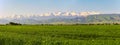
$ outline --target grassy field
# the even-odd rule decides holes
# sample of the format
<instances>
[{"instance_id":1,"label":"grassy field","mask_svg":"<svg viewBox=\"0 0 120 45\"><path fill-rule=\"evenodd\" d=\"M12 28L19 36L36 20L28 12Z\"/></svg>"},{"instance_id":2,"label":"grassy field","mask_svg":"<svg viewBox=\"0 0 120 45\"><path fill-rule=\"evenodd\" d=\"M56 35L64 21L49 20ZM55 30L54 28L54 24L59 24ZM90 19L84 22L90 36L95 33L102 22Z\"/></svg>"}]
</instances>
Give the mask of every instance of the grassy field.
<instances>
[{"instance_id":1,"label":"grassy field","mask_svg":"<svg viewBox=\"0 0 120 45\"><path fill-rule=\"evenodd\" d=\"M120 25L60 25L62 26L58 25L52 25L54 26L50 25L52 26L45 25L41 26L43 25L26 25L16 26L8 25L4 25L2 26L1 24L0 29L0 45L120 45Z\"/></svg>"}]
</instances>

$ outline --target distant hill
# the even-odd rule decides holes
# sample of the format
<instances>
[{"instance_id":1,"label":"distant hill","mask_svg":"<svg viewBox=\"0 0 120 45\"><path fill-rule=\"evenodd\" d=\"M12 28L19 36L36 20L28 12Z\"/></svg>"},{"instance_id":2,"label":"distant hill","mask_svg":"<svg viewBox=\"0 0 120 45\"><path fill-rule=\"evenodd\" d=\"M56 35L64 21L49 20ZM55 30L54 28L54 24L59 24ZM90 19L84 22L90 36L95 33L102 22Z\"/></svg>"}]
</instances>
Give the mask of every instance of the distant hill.
<instances>
[{"instance_id":1,"label":"distant hill","mask_svg":"<svg viewBox=\"0 0 120 45\"><path fill-rule=\"evenodd\" d=\"M27 17L21 16L18 18L2 18L0 19L0 23L3 24L10 22L15 22L25 24L47 24L45 23L49 24L53 24L56 23L54 24L58 23L62 24L65 23L63 24L69 23L67 24L80 23L107 23L120 22L120 14L98 14L96 15L89 15L85 17L83 16L33 16ZM17 15L16 17L18 17Z\"/></svg>"},{"instance_id":2,"label":"distant hill","mask_svg":"<svg viewBox=\"0 0 120 45\"><path fill-rule=\"evenodd\" d=\"M99 15L90 15L86 17L86 21L87 23L94 22L101 22L104 23L102 22L111 23L116 22L120 22L120 14L101 14Z\"/></svg>"}]
</instances>

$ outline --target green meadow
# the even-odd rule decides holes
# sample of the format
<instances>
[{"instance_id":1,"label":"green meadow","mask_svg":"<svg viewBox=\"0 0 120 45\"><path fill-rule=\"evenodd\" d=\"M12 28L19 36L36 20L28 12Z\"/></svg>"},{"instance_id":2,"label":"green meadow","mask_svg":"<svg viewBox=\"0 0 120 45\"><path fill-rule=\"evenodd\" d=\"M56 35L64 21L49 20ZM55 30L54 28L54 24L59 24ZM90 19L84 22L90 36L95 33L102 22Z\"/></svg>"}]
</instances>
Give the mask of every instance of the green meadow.
<instances>
[{"instance_id":1,"label":"green meadow","mask_svg":"<svg viewBox=\"0 0 120 45\"><path fill-rule=\"evenodd\" d=\"M120 45L120 25L17 25L19 26L15 25L17 26L13 25L1 25L0 28L0 45Z\"/></svg>"}]
</instances>

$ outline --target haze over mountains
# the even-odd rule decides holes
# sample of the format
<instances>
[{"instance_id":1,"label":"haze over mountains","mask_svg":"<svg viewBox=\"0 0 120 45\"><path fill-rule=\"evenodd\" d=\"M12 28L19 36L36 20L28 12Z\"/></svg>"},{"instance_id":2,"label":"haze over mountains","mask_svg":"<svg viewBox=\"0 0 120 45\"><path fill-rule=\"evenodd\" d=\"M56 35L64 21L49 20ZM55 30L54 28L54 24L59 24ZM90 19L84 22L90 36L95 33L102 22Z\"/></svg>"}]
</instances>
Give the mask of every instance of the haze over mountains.
<instances>
[{"instance_id":1,"label":"haze over mountains","mask_svg":"<svg viewBox=\"0 0 120 45\"><path fill-rule=\"evenodd\" d=\"M67 24L82 23L96 23L109 22L109 23L112 22L110 23L115 22L120 22L120 14L102 14L99 12L93 12L95 11L91 12L77 12L71 11L73 12L60 12L46 13L41 14L37 15L16 15L4 16L0 16L0 22L1 24L5 24L9 22L15 22L25 24Z\"/></svg>"}]
</instances>

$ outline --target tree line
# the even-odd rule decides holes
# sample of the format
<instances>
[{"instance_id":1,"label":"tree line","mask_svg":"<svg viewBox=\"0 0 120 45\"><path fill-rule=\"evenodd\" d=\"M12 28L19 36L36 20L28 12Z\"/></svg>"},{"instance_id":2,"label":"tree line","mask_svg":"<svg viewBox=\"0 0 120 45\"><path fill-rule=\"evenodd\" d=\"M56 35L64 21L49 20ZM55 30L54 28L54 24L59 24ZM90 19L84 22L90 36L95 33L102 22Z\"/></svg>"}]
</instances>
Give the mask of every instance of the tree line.
<instances>
[{"instance_id":1,"label":"tree line","mask_svg":"<svg viewBox=\"0 0 120 45\"><path fill-rule=\"evenodd\" d=\"M120 25L120 23L91 23L83 24L77 23L75 24L34 24L37 25ZM15 23L16 22L10 22L7 24L5 25L27 25L27 24ZM28 26L29 25L30 25L29 23Z\"/></svg>"}]
</instances>

